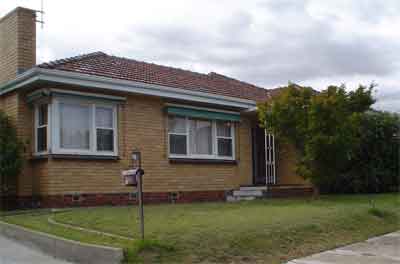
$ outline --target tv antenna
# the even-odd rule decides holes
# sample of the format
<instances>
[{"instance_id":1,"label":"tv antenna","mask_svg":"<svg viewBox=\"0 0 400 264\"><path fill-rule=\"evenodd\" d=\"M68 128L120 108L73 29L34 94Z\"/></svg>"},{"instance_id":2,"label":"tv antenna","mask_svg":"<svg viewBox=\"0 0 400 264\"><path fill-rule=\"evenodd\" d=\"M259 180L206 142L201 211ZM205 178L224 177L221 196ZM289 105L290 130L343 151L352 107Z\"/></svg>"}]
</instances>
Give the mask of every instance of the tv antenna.
<instances>
[{"instance_id":1,"label":"tv antenna","mask_svg":"<svg viewBox=\"0 0 400 264\"><path fill-rule=\"evenodd\" d=\"M36 10L36 12L40 14L40 19L37 19L34 21L38 23L41 24L41 28L43 29L45 21L44 23L44 0L41 0L41 8L40 10Z\"/></svg>"}]
</instances>

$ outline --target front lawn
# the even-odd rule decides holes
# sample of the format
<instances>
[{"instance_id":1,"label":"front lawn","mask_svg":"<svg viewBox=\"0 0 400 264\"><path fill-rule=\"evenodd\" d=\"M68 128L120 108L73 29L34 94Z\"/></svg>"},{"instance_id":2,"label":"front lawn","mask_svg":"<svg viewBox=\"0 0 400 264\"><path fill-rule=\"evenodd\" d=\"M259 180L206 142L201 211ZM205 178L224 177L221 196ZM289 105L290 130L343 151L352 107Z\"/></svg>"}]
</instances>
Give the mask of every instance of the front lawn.
<instances>
[{"instance_id":1,"label":"front lawn","mask_svg":"<svg viewBox=\"0 0 400 264\"><path fill-rule=\"evenodd\" d=\"M126 249L127 255L126 262L165 263L182 262L186 263L201 262L232 263L281 263L287 260L345 244L363 240L369 237L400 229L400 202L398 194L386 194L384 195L374 195L376 209L371 210L370 200L371 196L364 195L350 196L323 196L318 200L294 200L289 199L263 200L235 203L204 203L172 205L157 205L145 206L145 227L146 239L145 243L119 238L110 237L70 229L49 223L49 217L59 222L134 238L139 238L138 230L137 207L78 208L56 213L40 212L2 217L5 221L80 241L122 247Z\"/></svg>"}]
</instances>

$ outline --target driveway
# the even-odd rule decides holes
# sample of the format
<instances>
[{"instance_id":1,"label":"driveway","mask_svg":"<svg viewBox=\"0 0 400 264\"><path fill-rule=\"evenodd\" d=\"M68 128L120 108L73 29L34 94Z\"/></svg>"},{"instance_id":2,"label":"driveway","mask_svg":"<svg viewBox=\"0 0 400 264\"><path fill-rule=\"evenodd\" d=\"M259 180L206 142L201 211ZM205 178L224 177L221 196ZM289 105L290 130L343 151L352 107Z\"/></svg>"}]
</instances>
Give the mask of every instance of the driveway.
<instances>
[{"instance_id":1,"label":"driveway","mask_svg":"<svg viewBox=\"0 0 400 264\"><path fill-rule=\"evenodd\" d=\"M370 239L364 242L354 244L333 250L320 253L307 257L290 261L288 264L400 264L400 231L392 233L386 235Z\"/></svg>"},{"instance_id":2,"label":"driveway","mask_svg":"<svg viewBox=\"0 0 400 264\"><path fill-rule=\"evenodd\" d=\"M28 263L37 264L68 264L68 262L62 261L46 255L34 249L29 248L14 241L0 236L0 264L24 264Z\"/></svg>"}]
</instances>

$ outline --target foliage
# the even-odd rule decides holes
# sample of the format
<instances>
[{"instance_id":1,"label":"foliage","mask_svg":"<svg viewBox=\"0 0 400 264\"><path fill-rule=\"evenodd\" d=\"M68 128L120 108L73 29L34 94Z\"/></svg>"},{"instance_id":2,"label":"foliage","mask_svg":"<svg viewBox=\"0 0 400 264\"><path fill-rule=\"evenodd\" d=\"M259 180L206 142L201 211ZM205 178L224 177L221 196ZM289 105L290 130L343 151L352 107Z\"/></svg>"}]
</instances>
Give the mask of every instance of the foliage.
<instances>
[{"instance_id":1,"label":"foliage","mask_svg":"<svg viewBox=\"0 0 400 264\"><path fill-rule=\"evenodd\" d=\"M360 147L360 125L364 113L369 110L374 101L372 94L374 83L367 87L360 85L355 91L347 92L345 86L330 86L322 92L317 92L309 87L301 87L295 84L291 84L284 88L276 98L259 105L259 118L262 126L277 136L278 140L287 141L295 146L301 158L297 165L297 172L303 177L311 180L317 186L332 185L338 176L348 169L355 155L354 151Z\"/></svg>"},{"instance_id":2,"label":"foliage","mask_svg":"<svg viewBox=\"0 0 400 264\"><path fill-rule=\"evenodd\" d=\"M359 137L360 143L354 152L350 166L347 171L337 177L334 185L324 187L326 190L332 192L379 192L396 191L400 183L399 177L400 169L400 158L399 154L400 148L400 118L398 114L375 111L371 111L362 116L360 124L360 132Z\"/></svg>"},{"instance_id":3,"label":"foliage","mask_svg":"<svg viewBox=\"0 0 400 264\"><path fill-rule=\"evenodd\" d=\"M0 110L0 187L3 191L13 187L12 184L14 182L22 167L23 161L23 152L24 146L22 142L17 138L17 133L15 128L8 117Z\"/></svg>"}]
</instances>

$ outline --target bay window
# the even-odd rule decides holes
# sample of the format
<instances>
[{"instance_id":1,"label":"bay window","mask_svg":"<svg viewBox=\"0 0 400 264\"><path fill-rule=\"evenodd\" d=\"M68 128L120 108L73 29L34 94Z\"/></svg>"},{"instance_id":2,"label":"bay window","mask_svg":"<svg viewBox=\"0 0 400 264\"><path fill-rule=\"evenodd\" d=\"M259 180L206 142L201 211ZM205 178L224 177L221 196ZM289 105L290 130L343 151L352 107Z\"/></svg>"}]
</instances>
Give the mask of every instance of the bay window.
<instances>
[{"instance_id":1,"label":"bay window","mask_svg":"<svg viewBox=\"0 0 400 264\"><path fill-rule=\"evenodd\" d=\"M117 155L116 113L116 106L114 105L95 101L65 98L57 98L53 100L54 116L54 152L64 154L110 155Z\"/></svg>"},{"instance_id":2,"label":"bay window","mask_svg":"<svg viewBox=\"0 0 400 264\"><path fill-rule=\"evenodd\" d=\"M175 116L177 115L168 115L168 122L169 154L171 158L226 159L233 160L234 158L234 126L232 122L228 121L213 120L198 118Z\"/></svg>"},{"instance_id":3,"label":"bay window","mask_svg":"<svg viewBox=\"0 0 400 264\"><path fill-rule=\"evenodd\" d=\"M89 155L114 156L118 155L117 148L117 106L113 101L80 98L75 96L55 96L45 104L35 104L35 154L41 154L45 153L58 154Z\"/></svg>"}]
</instances>

